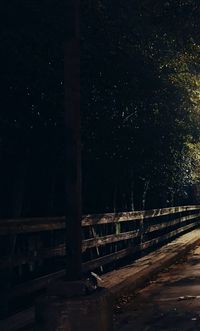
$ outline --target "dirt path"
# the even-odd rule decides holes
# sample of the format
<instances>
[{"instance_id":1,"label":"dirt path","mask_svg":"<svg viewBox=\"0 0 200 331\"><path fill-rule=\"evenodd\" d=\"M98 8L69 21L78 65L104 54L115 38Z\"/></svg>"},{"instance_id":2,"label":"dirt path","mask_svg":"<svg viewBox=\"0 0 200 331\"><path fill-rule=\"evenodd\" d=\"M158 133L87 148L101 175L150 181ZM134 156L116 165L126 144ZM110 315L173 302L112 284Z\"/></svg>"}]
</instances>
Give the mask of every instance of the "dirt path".
<instances>
[{"instance_id":1,"label":"dirt path","mask_svg":"<svg viewBox=\"0 0 200 331\"><path fill-rule=\"evenodd\" d=\"M147 286L143 290L139 291L137 295L133 296L128 304L120 304L116 307L115 326L116 331L193 331L200 330L200 247L189 254L186 260L179 263L173 266L164 272L159 274L156 279ZM126 302L127 298L125 296L122 301Z\"/></svg>"}]
</instances>

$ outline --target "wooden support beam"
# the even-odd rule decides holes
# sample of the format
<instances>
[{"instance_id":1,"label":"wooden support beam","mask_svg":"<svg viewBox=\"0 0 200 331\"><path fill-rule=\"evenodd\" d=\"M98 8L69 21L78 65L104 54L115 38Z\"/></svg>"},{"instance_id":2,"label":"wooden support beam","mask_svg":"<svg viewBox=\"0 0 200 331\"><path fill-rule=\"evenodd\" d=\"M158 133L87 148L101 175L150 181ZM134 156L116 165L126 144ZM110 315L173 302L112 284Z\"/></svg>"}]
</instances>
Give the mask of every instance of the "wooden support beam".
<instances>
[{"instance_id":1,"label":"wooden support beam","mask_svg":"<svg viewBox=\"0 0 200 331\"><path fill-rule=\"evenodd\" d=\"M72 39L68 41L65 50L65 96L66 118L66 173L67 177L66 188L66 196L67 200L66 207L66 275L68 281L73 281L81 279L81 153L80 120L80 51L79 28L79 0L74 0L72 14L73 16Z\"/></svg>"}]
</instances>

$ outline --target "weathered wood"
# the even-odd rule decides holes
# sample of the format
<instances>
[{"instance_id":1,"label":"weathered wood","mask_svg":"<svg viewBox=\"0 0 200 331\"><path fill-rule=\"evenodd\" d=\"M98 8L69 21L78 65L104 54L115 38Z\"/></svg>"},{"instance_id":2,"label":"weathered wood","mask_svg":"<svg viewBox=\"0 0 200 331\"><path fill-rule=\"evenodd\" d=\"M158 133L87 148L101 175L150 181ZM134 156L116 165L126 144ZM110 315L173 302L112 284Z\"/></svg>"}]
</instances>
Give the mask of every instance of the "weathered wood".
<instances>
[{"instance_id":1,"label":"weathered wood","mask_svg":"<svg viewBox=\"0 0 200 331\"><path fill-rule=\"evenodd\" d=\"M200 213L200 206L184 206L137 212L85 216L82 221L82 230L85 238L82 243L83 258L89 261L82 263L82 269L84 273L114 262L132 255L135 253L162 243L199 225ZM19 276L20 280L20 269L22 265L39 265L38 270L40 273L40 262L48 265L48 259L58 257L58 262L62 261L59 257L66 257L66 247L62 233L65 226L65 221L64 217L53 217L49 218L37 218L10 220L6 220L0 221L0 234L5 242L10 243L11 238L15 238L15 245L9 245L6 251L8 256L0 257L0 269L4 274L8 269L10 276L13 269L18 266ZM51 281L59 278L65 276L65 270L61 270L55 273L52 265L52 273L32 280L24 282L12 288L8 291L8 302L19 297L25 297L34 294L38 291L46 288ZM94 252L95 249L97 253L93 257L87 252ZM63 260L61 268L64 268L66 264ZM88 226L91 226L93 232L89 232ZM143 240L142 244L139 239L142 234ZM161 216L171 215L170 219ZM148 234L151 234L152 239L148 240ZM141 234L141 224L143 224L143 230ZM120 231L115 231L120 225Z\"/></svg>"},{"instance_id":2,"label":"weathered wood","mask_svg":"<svg viewBox=\"0 0 200 331\"><path fill-rule=\"evenodd\" d=\"M65 256L65 244L59 244L61 245L40 250L36 252L36 256L15 256L11 263L7 256L0 258L0 269L11 267L12 268L19 265L34 262L38 260L49 258L57 256ZM21 231L34 232L35 228L39 227L41 231L45 231L56 230L64 228L64 218L58 220L57 218L41 218L37 219L37 223L42 222L44 224L28 224L34 222L35 219L27 219L25 224L20 224L20 220L15 220L14 219L15 223L19 223L15 228L11 233L21 233ZM125 240L136 238L139 235L138 230L133 231L105 236L99 237L95 233L95 238L88 239L83 241L82 250L83 252L87 249L101 246L112 243L116 243L120 241ZM145 233L153 232L184 222L195 219L199 218L199 213L197 214L184 216L170 221L166 221L162 223L153 225L149 224L145 229ZM0 226L0 234L4 233L4 224L0 224L3 225L3 230ZM145 219L145 223L152 222L149 218ZM14 222L11 219L9 223ZM47 224L48 221L51 224ZM57 224L54 222L57 221ZM100 257L100 254L97 255Z\"/></svg>"},{"instance_id":3,"label":"weathered wood","mask_svg":"<svg viewBox=\"0 0 200 331\"><path fill-rule=\"evenodd\" d=\"M177 229L172 231L168 233L153 239L149 241L142 244L142 249L145 249L150 247L151 246L161 243L161 242L169 239L185 231L195 227L196 226L197 226L196 222L190 224Z\"/></svg>"},{"instance_id":4,"label":"weathered wood","mask_svg":"<svg viewBox=\"0 0 200 331\"><path fill-rule=\"evenodd\" d=\"M0 321L0 330L5 331L15 331L23 329L24 327L33 326L33 325L35 318L35 311L34 307L32 307L30 308L17 313L2 321Z\"/></svg>"},{"instance_id":5,"label":"weathered wood","mask_svg":"<svg viewBox=\"0 0 200 331\"><path fill-rule=\"evenodd\" d=\"M156 244L157 244L174 236L193 227L195 227L196 223L193 223L177 230L172 231L167 234L166 234L155 239L153 239L148 242L133 247L129 247L126 249L121 250L116 252L91 261L87 262L83 264L83 269L86 271L91 270L97 268L101 265L105 265L128 256L137 252L141 249L145 249Z\"/></svg>"},{"instance_id":6,"label":"weathered wood","mask_svg":"<svg viewBox=\"0 0 200 331\"><path fill-rule=\"evenodd\" d=\"M81 261L81 228L82 212L81 175L82 171L81 152L81 124L80 101L80 27L79 0L73 0L73 5L69 7L71 19L68 21L70 32L71 30L70 38L66 41L65 48L64 64L65 88L65 129L66 133L65 138L65 155L66 177L66 229L66 279L69 281L73 281L80 280L82 276L81 271L82 266Z\"/></svg>"},{"instance_id":7,"label":"weathered wood","mask_svg":"<svg viewBox=\"0 0 200 331\"><path fill-rule=\"evenodd\" d=\"M137 230L133 231L125 232L124 233L108 235L103 237L98 237L90 239L84 240L82 244L82 250L83 252L87 249L94 247L100 246L117 242L124 240L132 239L138 237L139 235L139 231Z\"/></svg>"},{"instance_id":8,"label":"weathered wood","mask_svg":"<svg viewBox=\"0 0 200 331\"><path fill-rule=\"evenodd\" d=\"M5 222L0 222L0 235L8 235L15 234L30 233L46 231L60 230L65 228L65 223L63 218L59 219L39 219L35 218L35 219L28 220L30 219L22 220L17 220L17 222L9 220L8 219L8 224Z\"/></svg>"},{"instance_id":9,"label":"weathered wood","mask_svg":"<svg viewBox=\"0 0 200 331\"><path fill-rule=\"evenodd\" d=\"M145 233L152 232L164 229L177 224L192 220L200 218L200 214L199 213L196 215L190 215L174 219L173 221L168 221L158 224L152 225L148 225L146 229L145 228Z\"/></svg>"},{"instance_id":10,"label":"weathered wood","mask_svg":"<svg viewBox=\"0 0 200 331\"><path fill-rule=\"evenodd\" d=\"M47 288L50 283L51 282L65 276L65 269L62 269L62 270L52 273L46 275L41 277L39 277L16 286L8 294L10 298L19 297L26 296L24 295L29 295L39 290Z\"/></svg>"},{"instance_id":11,"label":"weathered wood","mask_svg":"<svg viewBox=\"0 0 200 331\"><path fill-rule=\"evenodd\" d=\"M38 260L49 258L57 256L65 256L65 244L61 244L55 247L51 247L44 249L42 249L36 252L36 255L28 256L16 256L11 262L7 256L0 258L0 269L11 267L14 267L19 265L37 261ZM96 233L94 238L88 239L83 241L82 250L83 252L87 249L95 247L96 249L100 246L121 241L122 240L126 240L135 238L139 236L138 230L117 234L110 235L102 237L97 237ZM145 233L157 231L177 224L196 219L198 219L199 213L197 214L184 216L171 221L166 221L162 223L153 225L149 224L145 229ZM39 225L43 226L49 230L53 230L55 223L51 224L46 224L46 219L39 219L44 223ZM34 232L35 226L34 224L25 224L26 229L29 233L29 231ZM56 230L61 229L64 224L63 220L56 225ZM17 226L17 231L21 231L24 230L24 225ZM55 222L55 218L50 218L48 221ZM145 223L149 223L150 221L149 219L145 219ZM34 218L30 221L33 222ZM20 220L15 220L18 222ZM100 254L97 255L100 257Z\"/></svg>"},{"instance_id":12,"label":"weathered wood","mask_svg":"<svg viewBox=\"0 0 200 331\"><path fill-rule=\"evenodd\" d=\"M139 251L139 246L134 246L136 247L129 247L125 249L117 251L111 254L103 256L94 260L83 263L83 269L85 272L88 271L93 270L97 268L102 265L102 266L107 264L112 263L130 255L135 253Z\"/></svg>"},{"instance_id":13,"label":"weathered wood","mask_svg":"<svg viewBox=\"0 0 200 331\"><path fill-rule=\"evenodd\" d=\"M65 120L66 138L66 216L66 249L67 247L66 256L66 276L69 281L81 279L81 221L82 217L81 204L81 130L80 118L81 120L80 111L80 41L79 36L75 34L73 39L66 44L65 53L65 100L66 116ZM77 19L77 25L79 21L78 9L74 9L74 15ZM74 25L72 29L76 29Z\"/></svg>"},{"instance_id":14,"label":"weathered wood","mask_svg":"<svg viewBox=\"0 0 200 331\"><path fill-rule=\"evenodd\" d=\"M34 224L41 223L52 223L63 222L65 221L65 217L64 216L58 217L50 217L46 216L48 217L38 217L26 218L8 219L1 219L0 222L0 226L4 225L17 224L25 224L30 223Z\"/></svg>"},{"instance_id":15,"label":"weathered wood","mask_svg":"<svg viewBox=\"0 0 200 331\"><path fill-rule=\"evenodd\" d=\"M190 211L200 210L200 205L195 205L193 206L189 206L173 207L160 209L156 209L144 211L139 211L120 213L113 213L94 215L90 215L84 216L83 220L82 221L82 225L83 227L88 226L94 224L106 224L120 222L126 222L130 221L156 217L183 212Z\"/></svg>"},{"instance_id":16,"label":"weathered wood","mask_svg":"<svg viewBox=\"0 0 200 331\"><path fill-rule=\"evenodd\" d=\"M50 258L58 256L65 256L66 254L66 246L65 244L61 244L53 248L49 247L49 248L42 249L36 252L36 254L34 254L26 256L22 255L18 256L15 256L14 259L10 260L8 256L1 257L0 260L0 270L8 268L13 268L17 266L31 263Z\"/></svg>"},{"instance_id":17,"label":"weathered wood","mask_svg":"<svg viewBox=\"0 0 200 331\"><path fill-rule=\"evenodd\" d=\"M169 215L189 211L200 211L200 205L195 205L193 206L186 206L157 209L145 211L140 211L120 213L113 213L93 215L89 215L83 216L82 223L82 227L86 227L91 225L100 224L108 224L113 223L135 221L133 220L150 219L156 217ZM0 235L4 235L24 233L46 231L64 229L65 225L65 217L49 217L41 218L26 218L16 219L0 220Z\"/></svg>"},{"instance_id":18,"label":"weathered wood","mask_svg":"<svg viewBox=\"0 0 200 331\"><path fill-rule=\"evenodd\" d=\"M141 261L139 264L135 264L131 265L131 269L123 268L115 272L109 273L103 276L103 283L105 287L112 288L121 281L128 276L130 276L130 284L137 284L136 279L141 276L139 270L143 269L145 264L147 268L153 264L150 261L151 258L153 262L158 263L160 259L160 255L162 256L166 255L166 256L170 255L168 251L158 254L156 253L158 252L150 253L155 255L151 256L145 263ZM25 309L22 311L11 316L4 320L0 322L0 330L12 331L16 331L25 326L29 331L29 325L33 324L34 318L34 307L30 307L29 309ZM183 250L183 248L191 238L186 238L188 239L181 240L181 246ZM93 268L99 267L98 265L94 265ZM30 331L33 331L34 328L30 327ZM87 270L87 266L85 263L85 270ZM175 244L175 250L177 245ZM134 279L134 282L131 280ZM135 269L133 269L135 265ZM127 287L130 288L130 286Z\"/></svg>"},{"instance_id":19,"label":"weathered wood","mask_svg":"<svg viewBox=\"0 0 200 331\"><path fill-rule=\"evenodd\" d=\"M11 291L10 296L11 297L21 296L25 295L30 294L43 288L46 288L51 281L58 279L65 275L65 270L60 270L60 271L43 276L32 280L17 286ZM123 250L110 254L89 262L83 263L83 270L86 271L94 269L100 266L100 265L104 265L120 259L135 253L140 250L138 245L134 247L129 247ZM170 232L155 239L153 239L145 243L143 243L142 248L145 249L149 247L159 243L172 237L182 232L192 228L196 226L195 222L184 227Z\"/></svg>"},{"instance_id":20,"label":"weathered wood","mask_svg":"<svg viewBox=\"0 0 200 331\"><path fill-rule=\"evenodd\" d=\"M96 240L97 236L94 226L92 224L91 229L92 233L95 240ZM95 245L97 256L100 257L100 255L99 246L97 245ZM100 268L101 272L103 272L103 268L101 265ZM83 250L83 242L82 244L82 252Z\"/></svg>"}]
</instances>

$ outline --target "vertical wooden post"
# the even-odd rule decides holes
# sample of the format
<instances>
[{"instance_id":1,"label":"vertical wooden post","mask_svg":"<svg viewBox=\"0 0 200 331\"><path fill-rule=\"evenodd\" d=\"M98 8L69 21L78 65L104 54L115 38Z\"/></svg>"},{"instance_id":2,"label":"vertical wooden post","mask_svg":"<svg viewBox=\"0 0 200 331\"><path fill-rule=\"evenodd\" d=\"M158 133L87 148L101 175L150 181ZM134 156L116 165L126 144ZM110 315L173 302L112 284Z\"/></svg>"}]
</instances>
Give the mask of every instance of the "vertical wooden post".
<instances>
[{"instance_id":1,"label":"vertical wooden post","mask_svg":"<svg viewBox=\"0 0 200 331\"><path fill-rule=\"evenodd\" d=\"M144 219L142 216L142 219L140 221L140 253L142 254L143 249L144 237Z\"/></svg>"},{"instance_id":2,"label":"vertical wooden post","mask_svg":"<svg viewBox=\"0 0 200 331\"><path fill-rule=\"evenodd\" d=\"M74 4L72 12L73 17L72 38L67 43L65 50L65 96L66 118L66 160L67 172L66 195L67 199L66 208L66 276L68 281L75 281L81 279L81 150L80 117L80 51L79 28L79 0L74 0Z\"/></svg>"}]
</instances>

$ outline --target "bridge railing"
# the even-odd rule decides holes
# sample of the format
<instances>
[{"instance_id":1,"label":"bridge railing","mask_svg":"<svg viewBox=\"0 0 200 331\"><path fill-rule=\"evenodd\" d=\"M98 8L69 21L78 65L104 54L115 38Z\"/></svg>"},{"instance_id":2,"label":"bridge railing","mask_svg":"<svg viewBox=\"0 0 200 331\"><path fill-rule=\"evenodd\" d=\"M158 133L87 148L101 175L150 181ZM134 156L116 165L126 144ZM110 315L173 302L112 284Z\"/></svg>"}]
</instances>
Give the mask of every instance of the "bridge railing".
<instances>
[{"instance_id":1,"label":"bridge railing","mask_svg":"<svg viewBox=\"0 0 200 331\"><path fill-rule=\"evenodd\" d=\"M199 226L200 222L200 205L195 205L140 211L84 216L82 220L82 232L83 240L82 245L83 273L93 270L104 272L113 269L145 252L169 241L179 235L189 231ZM33 294L46 288L49 282L64 275L65 259L65 254L66 250L65 243L65 221L64 217L36 218L5 220L0 220L0 264L1 294L4 293L4 307L17 307L19 302L23 302L22 298Z\"/></svg>"},{"instance_id":2,"label":"bridge railing","mask_svg":"<svg viewBox=\"0 0 200 331\"><path fill-rule=\"evenodd\" d=\"M135 212L129 212L114 214L97 215L85 216L82 222L83 232L86 228L90 228L89 237L85 237L83 241L82 248L83 254L92 249L93 249L93 257L87 257L88 261L83 263L83 270L90 270L101 267L125 258L130 257L164 243L175 237L192 229L200 224L200 206L183 206L181 207L175 207ZM95 255L95 249L96 251L96 258Z\"/></svg>"}]
</instances>

